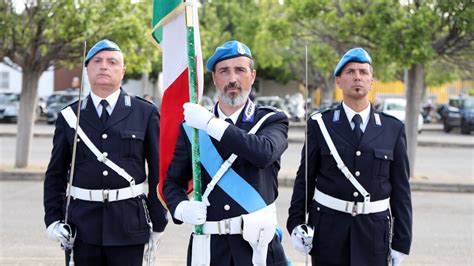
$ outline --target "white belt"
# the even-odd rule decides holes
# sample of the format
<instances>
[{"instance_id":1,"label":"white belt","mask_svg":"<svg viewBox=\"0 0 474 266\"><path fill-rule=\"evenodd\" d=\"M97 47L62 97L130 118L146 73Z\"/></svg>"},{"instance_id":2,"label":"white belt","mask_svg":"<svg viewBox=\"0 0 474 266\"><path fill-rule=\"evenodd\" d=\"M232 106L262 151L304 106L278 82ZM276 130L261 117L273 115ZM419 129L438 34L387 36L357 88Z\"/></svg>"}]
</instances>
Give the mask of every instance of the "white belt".
<instances>
[{"instance_id":1,"label":"white belt","mask_svg":"<svg viewBox=\"0 0 474 266\"><path fill-rule=\"evenodd\" d=\"M322 205L334 210L335 210L351 214L355 216L359 214L367 214L381 212L386 210L389 208L390 198L382 200L371 202L352 202L338 199L334 197L328 195L316 189L314 196L314 200Z\"/></svg>"},{"instance_id":2,"label":"white belt","mask_svg":"<svg viewBox=\"0 0 474 266\"><path fill-rule=\"evenodd\" d=\"M203 233L206 234L242 234L242 216L237 216L239 217L235 217L218 221L208 221L203 224Z\"/></svg>"},{"instance_id":3,"label":"white belt","mask_svg":"<svg viewBox=\"0 0 474 266\"><path fill-rule=\"evenodd\" d=\"M79 199L87 201L104 202L110 202L123 200L133 198L137 196L145 193L144 183L132 186L119 189L85 189L74 186L71 187L71 196L76 199Z\"/></svg>"}]
</instances>

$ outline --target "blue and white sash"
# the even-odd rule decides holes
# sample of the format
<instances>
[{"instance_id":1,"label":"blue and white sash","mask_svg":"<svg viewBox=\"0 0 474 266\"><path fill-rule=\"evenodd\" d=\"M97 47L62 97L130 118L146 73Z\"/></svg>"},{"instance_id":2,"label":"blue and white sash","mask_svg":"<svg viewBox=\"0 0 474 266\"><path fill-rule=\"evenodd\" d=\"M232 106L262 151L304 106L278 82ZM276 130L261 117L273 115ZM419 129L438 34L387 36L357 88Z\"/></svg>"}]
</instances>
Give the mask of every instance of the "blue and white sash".
<instances>
[{"instance_id":1,"label":"blue and white sash","mask_svg":"<svg viewBox=\"0 0 474 266\"><path fill-rule=\"evenodd\" d=\"M199 143L201 152L200 157L201 163L209 175L213 177L211 182L207 186L206 191L203 195L203 202L209 203L207 198L210 192L216 184L248 212L251 213L266 207L266 203L256 189L250 185L247 181L233 170L230 167L237 157L237 155L233 154L224 162L224 161L213 144L210 137L206 132L199 130ZM249 134L254 134L268 117L275 113L272 112L263 117L249 132ZM182 123L188 138L191 141L191 128L186 125L186 123Z\"/></svg>"}]
</instances>

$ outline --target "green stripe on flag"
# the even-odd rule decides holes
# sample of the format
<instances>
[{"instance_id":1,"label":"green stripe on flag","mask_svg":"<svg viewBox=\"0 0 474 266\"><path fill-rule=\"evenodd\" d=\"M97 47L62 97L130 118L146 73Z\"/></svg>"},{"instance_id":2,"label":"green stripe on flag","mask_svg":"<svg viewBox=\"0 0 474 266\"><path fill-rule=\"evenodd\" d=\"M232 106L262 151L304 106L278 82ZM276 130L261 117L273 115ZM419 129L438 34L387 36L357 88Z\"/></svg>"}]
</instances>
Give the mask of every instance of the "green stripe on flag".
<instances>
[{"instance_id":1,"label":"green stripe on flag","mask_svg":"<svg viewBox=\"0 0 474 266\"><path fill-rule=\"evenodd\" d=\"M152 26L153 28L164 19L169 15L182 3L182 0L154 0L153 3ZM162 25L152 32L152 37L159 43L161 43L163 36L163 30Z\"/></svg>"}]
</instances>

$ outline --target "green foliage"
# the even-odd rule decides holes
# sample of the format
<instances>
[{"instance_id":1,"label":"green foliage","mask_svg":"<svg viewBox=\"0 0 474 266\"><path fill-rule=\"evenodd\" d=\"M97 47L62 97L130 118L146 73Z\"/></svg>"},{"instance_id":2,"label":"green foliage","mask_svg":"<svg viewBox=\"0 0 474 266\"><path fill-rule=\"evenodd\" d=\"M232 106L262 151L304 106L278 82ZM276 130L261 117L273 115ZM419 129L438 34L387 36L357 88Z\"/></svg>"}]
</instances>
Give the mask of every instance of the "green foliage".
<instances>
[{"instance_id":1,"label":"green foliage","mask_svg":"<svg viewBox=\"0 0 474 266\"><path fill-rule=\"evenodd\" d=\"M41 72L53 65L57 68L66 67L71 68L80 65L83 57L84 41L87 41L87 50L100 39L107 38L118 43L123 52L128 73L139 72L147 72L151 70L152 63L160 60L159 51L151 45L147 36L150 31L151 13L151 4L145 3L131 4L130 0L107 0L99 1L89 0L75 1L71 0L49 1L38 0L35 4L29 3L21 13L15 13L13 1L2 1L1 7L2 17L1 25L5 30L0 40L0 57L7 57L14 63L22 67L24 71L32 70Z\"/></svg>"},{"instance_id":2,"label":"green foliage","mask_svg":"<svg viewBox=\"0 0 474 266\"><path fill-rule=\"evenodd\" d=\"M290 51L288 37L288 31L290 27L290 23L284 15L284 7L275 1L270 0L262 1L248 0L236 1L215 0L205 3L200 11L200 25L203 53L204 60L212 55L216 47L229 40L238 40L248 45L251 49L258 72L258 76L273 79L281 82L285 82L292 79L291 73L286 65L287 63L286 59ZM209 72L205 80L210 81Z\"/></svg>"}]
</instances>

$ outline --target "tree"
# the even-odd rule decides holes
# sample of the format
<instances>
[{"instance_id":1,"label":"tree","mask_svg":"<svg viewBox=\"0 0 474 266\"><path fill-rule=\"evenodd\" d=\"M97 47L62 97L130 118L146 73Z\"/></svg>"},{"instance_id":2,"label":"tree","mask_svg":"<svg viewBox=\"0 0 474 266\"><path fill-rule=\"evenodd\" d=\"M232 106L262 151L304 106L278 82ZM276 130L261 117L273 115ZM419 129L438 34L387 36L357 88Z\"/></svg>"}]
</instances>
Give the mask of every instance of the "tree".
<instances>
[{"instance_id":1,"label":"tree","mask_svg":"<svg viewBox=\"0 0 474 266\"><path fill-rule=\"evenodd\" d=\"M17 138L15 167L22 168L27 166L31 143L38 82L40 75L51 67L58 68L82 65L82 58L84 41L87 41L88 47L100 39L107 38L116 41L124 52L127 71L132 72L140 71L145 72L151 69L151 58L158 58L156 49L147 40L146 33L150 31L151 7L148 3L133 4L128 0L111 0L97 1L89 0L75 1L71 0L51 1L24 1L24 10L19 13L15 11L16 1L1 1L0 6L2 32L0 36L0 58L8 65L20 69L23 73Z\"/></svg>"},{"instance_id":2,"label":"tree","mask_svg":"<svg viewBox=\"0 0 474 266\"><path fill-rule=\"evenodd\" d=\"M408 103L407 107L406 128L410 165L414 169L417 140L417 119L421 104L422 93L427 83L446 81L465 74L472 71L473 45L473 32L472 20L474 16L472 3L468 0L443 1L429 0L414 0L402 5L399 1L383 0L362 1L304 0L289 1L290 13L290 20L296 22L293 30L296 42L303 40L320 47L320 53L316 52L317 58L324 58L325 53L331 56L311 65L314 74L321 78L317 81L323 89L323 97L332 97L326 84L332 83L330 67L320 63L327 60L332 67L336 64L333 58L339 58L348 48L359 46L366 48L372 56L376 77L384 80L397 78L400 69L407 68L406 90ZM440 65L444 66L442 73L426 71L436 71L440 69ZM333 55L339 53L339 57Z\"/></svg>"},{"instance_id":3,"label":"tree","mask_svg":"<svg viewBox=\"0 0 474 266\"><path fill-rule=\"evenodd\" d=\"M215 48L219 46L226 41L233 40L238 40L248 45L252 51L252 55L255 60L258 73L258 78L266 78L276 80L282 82L286 82L292 79L291 73L287 67L285 60L289 43L283 35L286 34L286 26L275 22L276 17L285 22L286 18L282 17L284 6L272 0L262 0L258 1L252 0L231 1L221 0L214 0L212 1L203 1L200 18L203 57L208 59L214 52ZM205 80L209 83L211 75L207 75Z\"/></svg>"},{"instance_id":4,"label":"tree","mask_svg":"<svg viewBox=\"0 0 474 266\"><path fill-rule=\"evenodd\" d=\"M410 164L413 170L415 164L417 137L417 121L423 93L427 81L437 81L433 78L426 80L426 76L438 75L438 80L446 80L450 78L459 77L458 73L466 66L472 65L473 52L474 28L471 21L474 17L474 9L470 0L441 1L428 1L414 0L401 7L397 26L391 31L385 32L383 47L387 54L397 60L399 64L407 68L407 78L406 82L407 104L406 112L407 116L405 120ZM449 69L444 68L442 72L427 73L427 69L438 70L440 64L453 67ZM395 39L399 42L390 42Z\"/></svg>"},{"instance_id":5,"label":"tree","mask_svg":"<svg viewBox=\"0 0 474 266\"><path fill-rule=\"evenodd\" d=\"M295 76L300 77L304 66L303 60L304 56L302 48L306 43L309 47L309 62L308 67L310 88L321 88L321 101L332 100L334 96L335 82L333 75L334 68L341 56L349 49L355 47L363 47L372 55L376 78L384 80L392 79L396 73L396 65L386 59L385 55L380 52L381 41L379 37L380 31L390 30L395 19L393 10L399 7L398 3L388 0L366 1L297 0L288 2L288 21L294 21L290 36L294 39L292 47L297 54L297 60L290 60L290 65Z\"/></svg>"}]
</instances>

